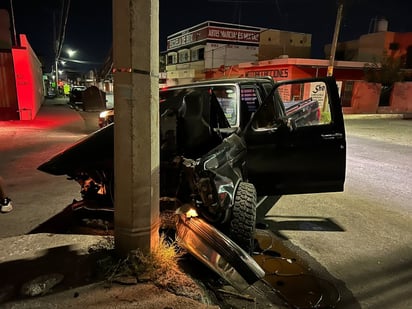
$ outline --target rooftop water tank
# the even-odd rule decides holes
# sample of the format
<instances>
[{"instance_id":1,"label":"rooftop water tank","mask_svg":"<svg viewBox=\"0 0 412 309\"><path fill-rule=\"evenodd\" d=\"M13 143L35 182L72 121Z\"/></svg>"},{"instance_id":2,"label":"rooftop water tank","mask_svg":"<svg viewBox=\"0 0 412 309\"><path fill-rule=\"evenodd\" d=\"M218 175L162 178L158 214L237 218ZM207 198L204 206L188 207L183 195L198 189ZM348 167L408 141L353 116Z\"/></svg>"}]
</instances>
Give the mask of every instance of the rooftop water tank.
<instances>
[{"instance_id":1,"label":"rooftop water tank","mask_svg":"<svg viewBox=\"0 0 412 309\"><path fill-rule=\"evenodd\" d=\"M375 32L384 32L388 31L388 21L386 19L382 18L380 19L378 19L375 24Z\"/></svg>"}]
</instances>

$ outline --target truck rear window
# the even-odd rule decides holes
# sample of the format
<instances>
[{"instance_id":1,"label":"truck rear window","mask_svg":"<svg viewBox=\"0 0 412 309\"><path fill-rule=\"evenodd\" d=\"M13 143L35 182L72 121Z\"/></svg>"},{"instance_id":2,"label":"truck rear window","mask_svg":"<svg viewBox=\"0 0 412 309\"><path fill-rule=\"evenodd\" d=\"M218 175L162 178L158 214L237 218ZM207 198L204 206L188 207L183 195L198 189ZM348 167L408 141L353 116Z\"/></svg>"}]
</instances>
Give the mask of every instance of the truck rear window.
<instances>
[{"instance_id":1,"label":"truck rear window","mask_svg":"<svg viewBox=\"0 0 412 309\"><path fill-rule=\"evenodd\" d=\"M170 97L179 95L179 93L188 89L201 89L209 91L213 91L228 121L231 126L236 126L238 117L238 96L236 86L232 85L225 85L201 86L195 85L193 86L188 86L176 89L168 89L166 88L161 91L159 95L160 102L162 102Z\"/></svg>"}]
</instances>

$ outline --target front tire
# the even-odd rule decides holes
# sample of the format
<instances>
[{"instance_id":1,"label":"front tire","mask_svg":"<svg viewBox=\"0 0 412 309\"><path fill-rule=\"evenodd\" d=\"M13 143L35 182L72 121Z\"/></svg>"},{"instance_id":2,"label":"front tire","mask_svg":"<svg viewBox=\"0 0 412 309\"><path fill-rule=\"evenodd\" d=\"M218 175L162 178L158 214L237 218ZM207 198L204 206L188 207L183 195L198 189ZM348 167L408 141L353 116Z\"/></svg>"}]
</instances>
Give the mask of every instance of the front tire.
<instances>
[{"instance_id":1,"label":"front tire","mask_svg":"<svg viewBox=\"0 0 412 309\"><path fill-rule=\"evenodd\" d=\"M250 254L253 252L254 246L254 239L256 220L256 211L257 197L256 190L253 184L245 182L241 182L238 187L235 195L235 199L230 224L230 238L234 240L237 244Z\"/></svg>"}]
</instances>

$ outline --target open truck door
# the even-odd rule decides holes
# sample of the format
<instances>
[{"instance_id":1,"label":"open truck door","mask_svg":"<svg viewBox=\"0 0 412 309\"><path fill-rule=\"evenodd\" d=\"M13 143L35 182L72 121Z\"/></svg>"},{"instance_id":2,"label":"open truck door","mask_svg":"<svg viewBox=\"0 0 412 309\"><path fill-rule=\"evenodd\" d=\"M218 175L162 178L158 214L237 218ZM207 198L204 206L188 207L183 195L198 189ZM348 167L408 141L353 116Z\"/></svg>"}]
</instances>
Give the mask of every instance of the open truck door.
<instances>
[{"instance_id":1,"label":"open truck door","mask_svg":"<svg viewBox=\"0 0 412 309\"><path fill-rule=\"evenodd\" d=\"M335 79L331 77L304 79L278 82L264 102L253 116L242 134L247 147L246 168L248 181L254 184L259 195L274 195L342 191L344 187L346 164L346 143L344 122L340 99ZM298 121L287 115L284 103L294 101L300 101L305 100L318 101L318 116L305 122Z\"/></svg>"}]
</instances>

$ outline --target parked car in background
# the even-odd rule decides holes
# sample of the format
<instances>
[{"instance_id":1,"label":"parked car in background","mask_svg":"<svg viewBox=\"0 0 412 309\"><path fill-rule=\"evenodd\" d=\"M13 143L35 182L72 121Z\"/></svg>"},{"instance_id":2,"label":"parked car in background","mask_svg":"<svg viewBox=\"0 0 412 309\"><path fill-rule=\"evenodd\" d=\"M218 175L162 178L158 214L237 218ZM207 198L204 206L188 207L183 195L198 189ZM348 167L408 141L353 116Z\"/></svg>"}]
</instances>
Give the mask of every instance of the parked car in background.
<instances>
[{"instance_id":1,"label":"parked car in background","mask_svg":"<svg viewBox=\"0 0 412 309\"><path fill-rule=\"evenodd\" d=\"M193 87L177 87L161 91L159 107L160 115L160 208L162 212L193 209L202 218L226 234L247 252L253 251L257 199L257 195L274 195L342 191L344 187L346 163L346 145L344 121L336 81L332 77L279 82L249 80L225 81L215 83L200 83ZM110 123L39 166L39 170L55 175L66 175L80 184L84 207L114 207L114 123ZM315 84L324 87L323 104L327 104L328 120L315 122L298 122L287 114L284 102L289 102L291 90L301 89L302 102L311 100L311 90ZM248 99L249 106L241 106L241 98Z\"/></svg>"},{"instance_id":2,"label":"parked car in background","mask_svg":"<svg viewBox=\"0 0 412 309\"><path fill-rule=\"evenodd\" d=\"M46 92L45 97L51 99L51 98L55 98L57 95L56 90L55 88L49 87Z\"/></svg>"},{"instance_id":3,"label":"parked car in background","mask_svg":"<svg viewBox=\"0 0 412 309\"><path fill-rule=\"evenodd\" d=\"M69 105L74 108L77 108L77 104L78 105L83 103L82 97L83 93L86 89L86 86L72 86L70 90L69 97Z\"/></svg>"}]
</instances>

